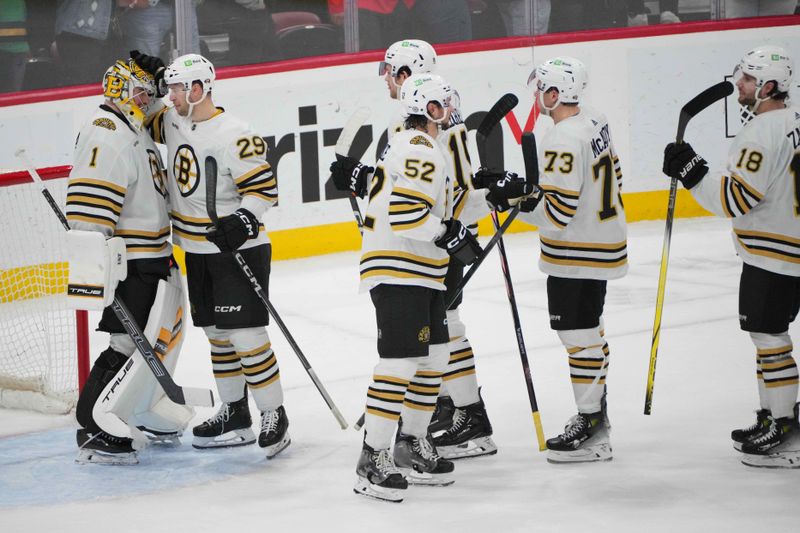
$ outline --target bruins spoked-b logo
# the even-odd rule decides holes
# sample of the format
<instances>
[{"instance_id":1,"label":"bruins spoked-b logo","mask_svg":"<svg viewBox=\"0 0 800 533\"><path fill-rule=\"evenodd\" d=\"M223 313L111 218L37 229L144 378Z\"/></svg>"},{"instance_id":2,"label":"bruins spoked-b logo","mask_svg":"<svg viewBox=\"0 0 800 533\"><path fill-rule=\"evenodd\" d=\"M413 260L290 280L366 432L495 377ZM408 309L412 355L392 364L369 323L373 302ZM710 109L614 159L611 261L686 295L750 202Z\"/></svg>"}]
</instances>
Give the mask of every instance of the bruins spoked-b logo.
<instances>
[{"instance_id":1,"label":"bruins spoked-b logo","mask_svg":"<svg viewBox=\"0 0 800 533\"><path fill-rule=\"evenodd\" d=\"M154 186L159 195L166 199L167 193L165 177L165 171L162 169L160 156L152 150L148 149L147 151L151 173L153 180Z\"/></svg>"},{"instance_id":2,"label":"bruins spoked-b logo","mask_svg":"<svg viewBox=\"0 0 800 533\"><path fill-rule=\"evenodd\" d=\"M190 145L184 144L179 146L175 154L173 162L173 171L178 189L183 197L189 197L196 189L199 183L199 166L197 158L193 149Z\"/></svg>"}]
</instances>

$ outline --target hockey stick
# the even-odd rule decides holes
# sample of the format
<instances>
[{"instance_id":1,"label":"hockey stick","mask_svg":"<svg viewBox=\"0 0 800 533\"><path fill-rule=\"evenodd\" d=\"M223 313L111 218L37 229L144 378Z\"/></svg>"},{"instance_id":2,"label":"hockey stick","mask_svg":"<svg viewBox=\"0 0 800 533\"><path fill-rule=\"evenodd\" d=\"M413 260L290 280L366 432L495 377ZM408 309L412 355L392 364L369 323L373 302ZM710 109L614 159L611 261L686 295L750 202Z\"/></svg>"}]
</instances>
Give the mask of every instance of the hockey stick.
<instances>
[{"instance_id":1,"label":"hockey stick","mask_svg":"<svg viewBox=\"0 0 800 533\"><path fill-rule=\"evenodd\" d=\"M486 160L484 153L489 134L500 122L518 103L518 97L508 92L500 98L492 107L483 119L477 130L476 141L482 165ZM449 310L462 292L469 281L494 247L519 213L519 206L515 206L489 242L484 248L482 253L468 270L455 290L450 300L446 304L446 308Z\"/></svg>"},{"instance_id":2,"label":"hockey stick","mask_svg":"<svg viewBox=\"0 0 800 533\"><path fill-rule=\"evenodd\" d=\"M485 146L488 136L494 128L518 103L518 98L511 93L507 93L498 99L482 120L477 130L477 144L481 153L481 145ZM466 284L502 236L518 213L518 208L515 208L484 249L483 253L476 259L469 271L465 274L450 301L446 303L446 309L449 310L462 292ZM363 413L354 426L355 431L360 430L366 420ZM482 165L486 159L481 158Z\"/></svg>"},{"instance_id":3,"label":"hockey stick","mask_svg":"<svg viewBox=\"0 0 800 533\"><path fill-rule=\"evenodd\" d=\"M502 238L498 242L501 266L503 273L509 302L512 314L517 342L533 419L540 452L546 450L546 444L537 401L533 385L531 373L522 331L521 321L519 315L512 283L508 261ZM522 137L522 149L525 166L526 176L531 178L538 183L538 161L535 138L532 132L525 132ZM496 211L492 211L491 215L496 231L500 228L498 216ZM478 145L479 151L485 151L485 146Z\"/></svg>"},{"instance_id":4,"label":"hockey stick","mask_svg":"<svg viewBox=\"0 0 800 533\"><path fill-rule=\"evenodd\" d=\"M115 295L111 308L128 334L169 399L176 404L209 407L214 405L213 394L209 389L182 387L176 384L136 322L124 302ZM32 178L40 187L43 195L65 230L69 231L70 229L67 219L43 182L37 171L27 156L24 149L20 148L14 153L23 163Z\"/></svg>"},{"instance_id":5,"label":"hockey stick","mask_svg":"<svg viewBox=\"0 0 800 533\"><path fill-rule=\"evenodd\" d=\"M264 291L240 252L234 250L231 254L243 273L249 281L254 291L262 303L276 322L314 384L343 430L347 428L348 424L331 398L275 308L266 296ZM205 160L206 198L206 206L207 212L213 224L217 227L218 219L216 209L217 161L209 155Z\"/></svg>"},{"instance_id":6,"label":"hockey stick","mask_svg":"<svg viewBox=\"0 0 800 533\"><path fill-rule=\"evenodd\" d=\"M343 160L345 156L349 156L350 149L357 133L369 117L371 113L370 109L366 107L360 107L354 111L346 123L341 132L335 146L335 153L338 161ZM354 217L358 226L359 232L363 235L363 220L356 197L351 192L348 197Z\"/></svg>"},{"instance_id":7,"label":"hockey stick","mask_svg":"<svg viewBox=\"0 0 800 533\"><path fill-rule=\"evenodd\" d=\"M677 179L673 177L670 184L668 207L659 276L655 316L653 328L644 410L645 415L651 415L654 383L664 298L669 253L677 190ZM733 85L727 81L723 81L708 88L696 96L681 108L676 137L676 143L682 143L686 127L692 118L715 102L733 93Z\"/></svg>"}]
</instances>

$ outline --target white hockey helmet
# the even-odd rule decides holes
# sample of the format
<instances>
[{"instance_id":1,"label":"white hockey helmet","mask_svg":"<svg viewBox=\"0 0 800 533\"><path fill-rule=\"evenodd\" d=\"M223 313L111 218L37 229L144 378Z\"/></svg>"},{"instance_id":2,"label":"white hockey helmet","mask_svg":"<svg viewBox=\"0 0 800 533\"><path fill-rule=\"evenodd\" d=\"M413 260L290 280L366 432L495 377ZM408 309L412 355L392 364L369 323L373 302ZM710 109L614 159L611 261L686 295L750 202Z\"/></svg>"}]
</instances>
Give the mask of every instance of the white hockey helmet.
<instances>
[{"instance_id":1,"label":"white hockey helmet","mask_svg":"<svg viewBox=\"0 0 800 533\"><path fill-rule=\"evenodd\" d=\"M777 83L776 92L788 92L793 75L793 63L785 49L781 47L772 45L763 45L748 51L742 58L734 70L735 80L740 74L746 74L756 79L758 91L769 81L773 81Z\"/></svg>"},{"instance_id":2,"label":"white hockey helmet","mask_svg":"<svg viewBox=\"0 0 800 533\"><path fill-rule=\"evenodd\" d=\"M400 88L400 99L404 115L422 115L434 122L441 123L448 119L451 112L451 100L453 93L451 86L441 76L429 73L411 75ZM438 119L433 118L428 112L427 106L430 102L435 102L444 108L445 112L444 116Z\"/></svg>"},{"instance_id":3,"label":"white hockey helmet","mask_svg":"<svg viewBox=\"0 0 800 533\"><path fill-rule=\"evenodd\" d=\"M409 39L396 42L387 48L384 59L379 65L379 75L382 76L389 72L392 78L396 78L399 74L402 67L406 67L410 70L410 74L419 74L433 72L436 66L437 56L433 47L426 41L415 39Z\"/></svg>"},{"instance_id":4,"label":"white hockey helmet","mask_svg":"<svg viewBox=\"0 0 800 533\"><path fill-rule=\"evenodd\" d=\"M588 82L587 70L583 62L573 57L562 56L551 59L536 67L530 75L528 81L529 88L533 83L540 94L540 106L550 111L558 106L548 109L544 106L541 100L541 95L554 87L559 91L558 103L576 104L580 103L582 93Z\"/></svg>"},{"instance_id":5,"label":"white hockey helmet","mask_svg":"<svg viewBox=\"0 0 800 533\"><path fill-rule=\"evenodd\" d=\"M190 91L193 82L198 81L202 83L205 96L212 91L215 78L215 71L214 67L210 61L204 57L198 54L188 54L179 57L172 62L166 69L164 73L164 84L169 85L180 83L183 84L185 90Z\"/></svg>"},{"instance_id":6,"label":"white hockey helmet","mask_svg":"<svg viewBox=\"0 0 800 533\"><path fill-rule=\"evenodd\" d=\"M154 77L139 67L133 59L118 60L105 72L102 83L103 87L103 96L111 100L118 109L123 113L130 124L137 130L141 130L147 117L148 110L156 98L156 90ZM138 95L144 91L149 98L149 104L143 105L137 103Z\"/></svg>"}]
</instances>

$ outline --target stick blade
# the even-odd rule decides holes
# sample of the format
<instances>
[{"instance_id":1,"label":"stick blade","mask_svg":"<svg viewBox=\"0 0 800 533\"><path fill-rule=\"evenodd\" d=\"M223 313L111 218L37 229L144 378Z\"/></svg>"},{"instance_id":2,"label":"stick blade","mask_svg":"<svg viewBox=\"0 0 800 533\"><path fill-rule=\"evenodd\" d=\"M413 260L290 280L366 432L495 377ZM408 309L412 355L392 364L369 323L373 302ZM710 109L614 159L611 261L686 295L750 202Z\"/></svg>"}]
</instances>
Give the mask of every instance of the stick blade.
<instances>
[{"instance_id":1,"label":"stick blade","mask_svg":"<svg viewBox=\"0 0 800 533\"><path fill-rule=\"evenodd\" d=\"M189 387L182 387L182 389L185 405L200 407L213 407L215 404L212 391L208 389Z\"/></svg>"},{"instance_id":2,"label":"stick blade","mask_svg":"<svg viewBox=\"0 0 800 533\"><path fill-rule=\"evenodd\" d=\"M348 156L350 148L359 130L367 121L371 114L371 109L367 107L360 107L355 110L346 123L341 132L335 146L335 153L339 156Z\"/></svg>"},{"instance_id":3,"label":"stick blade","mask_svg":"<svg viewBox=\"0 0 800 533\"><path fill-rule=\"evenodd\" d=\"M514 109L518 103L518 99L513 93L507 93L499 98L486 114L477 129L476 136L476 144L478 148L479 156L482 166L485 166L487 160L485 151L488 137L492 131L509 112Z\"/></svg>"},{"instance_id":4,"label":"stick blade","mask_svg":"<svg viewBox=\"0 0 800 533\"><path fill-rule=\"evenodd\" d=\"M717 101L722 99L733 93L734 87L732 83L728 81L723 81L706 89L693 98L681 108L678 127L678 132L675 139L680 143L683 139L685 129L690 119Z\"/></svg>"}]
</instances>

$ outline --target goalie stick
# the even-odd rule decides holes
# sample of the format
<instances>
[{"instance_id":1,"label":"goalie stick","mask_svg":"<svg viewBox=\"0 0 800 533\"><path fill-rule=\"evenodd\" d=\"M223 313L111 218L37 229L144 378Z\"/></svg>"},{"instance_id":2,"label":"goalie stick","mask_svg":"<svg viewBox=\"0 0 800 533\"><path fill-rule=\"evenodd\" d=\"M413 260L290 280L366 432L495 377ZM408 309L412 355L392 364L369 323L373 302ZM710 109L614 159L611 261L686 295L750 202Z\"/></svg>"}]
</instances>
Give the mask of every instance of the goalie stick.
<instances>
[{"instance_id":1,"label":"goalie stick","mask_svg":"<svg viewBox=\"0 0 800 533\"><path fill-rule=\"evenodd\" d=\"M346 429L348 425L321 382L305 356L276 310L267 297L263 289L240 252L234 251L231 255L249 281L255 293L277 324L326 403L342 429ZM216 208L217 161L209 155L205 160L206 209L213 225L217 227L218 219Z\"/></svg>"},{"instance_id":2,"label":"goalie stick","mask_svg":"<svg viewBox=\"0 0 800 533\"><path fill-rule=\"evenodd\" d=\"M644 410L644 415L650 415L652 410L652 403L656 364L659 341L669 254L677 190L677 179L673 177L670 184L668 207L659 276L655 316L651 341L651 347ZM724 81L710 87L703 91L683 106L680 112L676 137L676 143L682 143L687 125L692 118L715 102L732 94L734 87L730 82Z\"/></svg>"},{"instance_id":3,"label":"goalie stick","mask_svg":"<svg viewBox=\"0 0 800 533\"><path fill-rule=\"evenodd\" d=\"M213 394L209 389L182 387L176 384L136 322L124 302L115 295L111 308L136 346L140 354L169 399L177 404L207 407L214 406ZM70 230L67 219L43 182L37 171L27 156L24 149L20 148L14 154L20 159L33 180L40 186L42 194L66 231Z\"/></svg>"},{"instance_id":4,"label":"goalie stick","mask_svg":"<svg viewBox=\"0 0 800 533\"><path fill-rule=\"evenodd\" d=\"M350 150L355 137L362 126L370 116L371 110L366 107L360 107L354 111L346 123L341 132L335 146L336 159L340 161L350 156ZM358 226L359 232L363 235L363 220L356 197L351 192L348 197L354 217Z\"/></svg>"},{"instance_id":5,"label":"goalie stick","mask_svg":"<svg viewBox=\"0 0 800 533\"><path fill-rule=\"evenodd\" d=\"M489 134L500 122L518 103L518 98L511 93L507 93L498 99L483 118L477 129L476 139L482 164L486 161L483 153ZM491 250L497 243L518 213L518 208L515 208L484 249L482 254L478 258L470 269L464 276L450 301L446 303L446 309L449 310L462 291L464 287ZM360 430L366 420L363 413L354 426L355 431Z\"/></svg>"}]
</instances>

